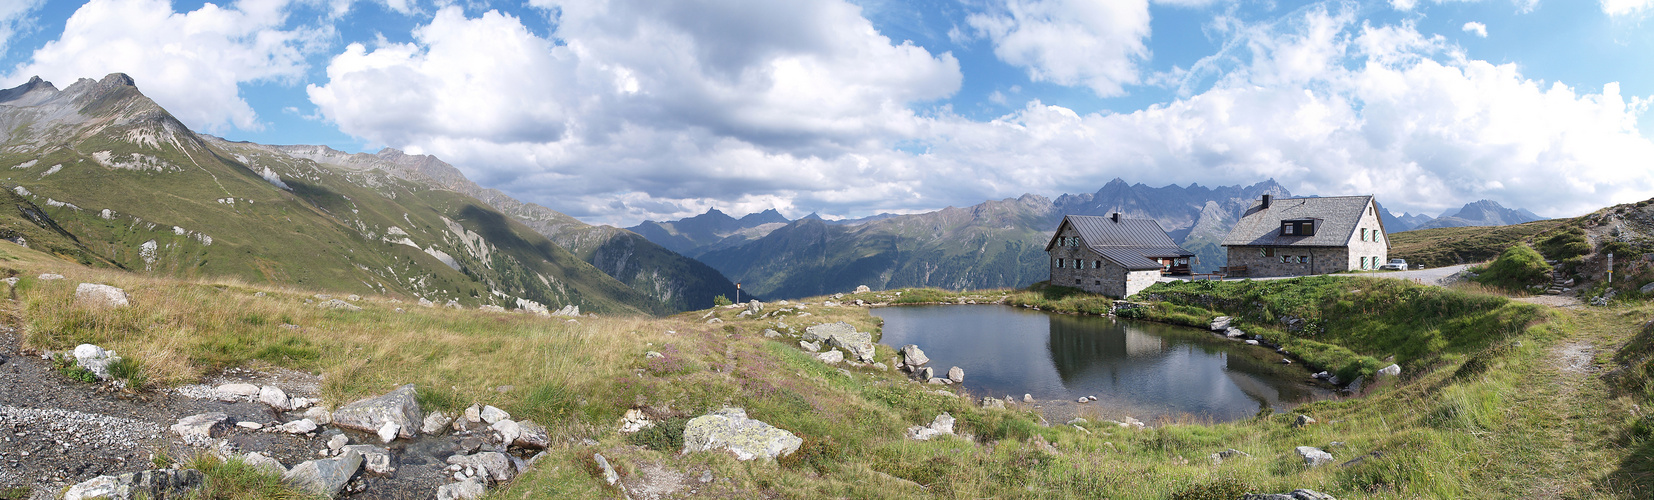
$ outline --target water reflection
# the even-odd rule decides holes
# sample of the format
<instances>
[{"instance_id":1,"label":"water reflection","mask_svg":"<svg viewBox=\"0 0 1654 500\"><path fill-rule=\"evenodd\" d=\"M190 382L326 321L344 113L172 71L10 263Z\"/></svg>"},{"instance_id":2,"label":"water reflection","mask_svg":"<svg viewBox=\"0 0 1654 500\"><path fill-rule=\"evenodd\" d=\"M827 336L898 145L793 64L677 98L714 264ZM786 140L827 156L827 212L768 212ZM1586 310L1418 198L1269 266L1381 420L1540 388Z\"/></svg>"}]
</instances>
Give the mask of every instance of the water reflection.
<instances>
[{"instance_id":1,"label":"water reflection","mask_svg":"<svg viewBox=\"0 0 1654 500\"><path fill-rule=\"evenodd\" d=\"M966 371L966 387L976 394L1019 395L1029 393L1043 400L1070 400L1089 395L1098 396L1099 404L1142 417L1190 415L1201 419L1226 420L1251 416L1264 406L1282 410L1306 400L1325 396L1325 391L1303 383L1304 371L1274 363L1280 358L1267 349L1236 344L1195 329L1121 319L1051 314L998 306L923 306L875 309L874 314L885 319L883 343L895 346L920 344L939 371L956 364Z\"/></svg>"}]
</instances>

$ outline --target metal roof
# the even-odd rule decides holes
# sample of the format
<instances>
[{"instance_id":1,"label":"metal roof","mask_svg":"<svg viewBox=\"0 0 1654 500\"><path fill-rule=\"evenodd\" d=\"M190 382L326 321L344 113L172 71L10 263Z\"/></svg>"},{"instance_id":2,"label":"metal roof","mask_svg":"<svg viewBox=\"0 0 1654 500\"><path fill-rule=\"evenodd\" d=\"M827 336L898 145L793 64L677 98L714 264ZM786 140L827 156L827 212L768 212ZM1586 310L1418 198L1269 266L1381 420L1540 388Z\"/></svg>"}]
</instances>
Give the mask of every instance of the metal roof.
<instances>
[{"instance_id":1,"label":"metal roof","mask_svg":"<svg viewBox=\"0 0 1654 500\"><path fill-rule=\"evenodd\" d=\"M1067 215L1056 233L1061 234L1062 225L1071 225L1076 229L1085 245L1095 252L1131 270L1161 269L1161 264L1152 258L1167 258L1194 257L1193 253L1183 249L1167 234L1157 221L1150 219L1134 219L1120 218L1117 222L1111 217L1075 215ZM1045 248L1048 252L1055 246L1057 239L1055 233Z\"/></svg>"},{"instance_id":2,"label":"metal roof","mask_svg":"<svg viewBox=\"0 0 1654 500\"><path fill-rule=\"evenodd\" d=\"M1222 246L1286 246L1309 247L1341 247L1349 244L1365 211L1374 204L1372 195L1359 196L1272 199L1269 209L1263 209L1261 201L1254 201L1222 242ZM1280 235L1282 221L1318 219L1315 235Z\"/></svg>"}]
</instances>

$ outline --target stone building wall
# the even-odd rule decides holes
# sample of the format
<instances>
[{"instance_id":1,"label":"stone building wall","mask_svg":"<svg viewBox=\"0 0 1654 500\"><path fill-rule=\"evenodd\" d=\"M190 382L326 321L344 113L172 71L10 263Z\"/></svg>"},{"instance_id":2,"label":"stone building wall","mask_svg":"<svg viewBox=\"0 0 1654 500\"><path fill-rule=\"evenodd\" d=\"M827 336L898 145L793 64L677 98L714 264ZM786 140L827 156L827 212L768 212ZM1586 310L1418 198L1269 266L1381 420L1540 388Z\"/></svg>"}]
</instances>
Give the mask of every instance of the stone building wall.
<instances>
[{"instance_id":1,"label":"stone building wall","mask_svg":"<svg viewBox=\"0 0 1654 500\"><path fill-rule=\"evenodd\" d=\"M1243 247L1233 246L1228 248L1228 266L1247 266L1248 270L1247 277L1275 277L1333 273L1347 270L1351 255L1347 248L1337 247Z\"/></svg>"},{"instance_id":2,"label":"stone building wall","mask_svg":"<svg viewBox=\"0 0 1654 500\"><path fill-rule=\"evenodd\" d=\"M1082 243L1082 246L1065 246L1060 244L1053 247L1049 253L1050 284L1078 288L1087 292L1097 293L1117 298L1127 296L1128 284L1127 270L1092 251ZM1078 237L1079 233L1068 226L1056 237ZM1084 262L1084 267L1080 268L1075 266L1076 261ZM1061 260L1063 267L1058 267Z\"/></svg>"}]
</instances>

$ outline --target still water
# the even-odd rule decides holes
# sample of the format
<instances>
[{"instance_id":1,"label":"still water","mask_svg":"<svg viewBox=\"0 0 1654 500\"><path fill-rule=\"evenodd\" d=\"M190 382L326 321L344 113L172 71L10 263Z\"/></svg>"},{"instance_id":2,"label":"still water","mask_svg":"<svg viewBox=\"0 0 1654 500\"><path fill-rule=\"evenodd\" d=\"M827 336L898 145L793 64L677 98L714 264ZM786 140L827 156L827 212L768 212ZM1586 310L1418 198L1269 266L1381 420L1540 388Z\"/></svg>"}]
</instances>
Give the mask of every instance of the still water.
<instances>
[{"instance_id":1,"label":"still water","mask_svg":"<svg viewBox=\"0 0 1654 500\"><path fill-rule=\"evenodd\" d=\"M1074 401L1081 396L1097 396L1095 407L1105 414L1123 414L1146 420L1164 417L1202 421L1225 421L1253 416L1265 406L1281 412L1303 402L1329 397L1330 391L1308 384L1308 374L1298 365L1285 366L1271 349L1232 342L1197 329L1116 318L1052 314L1005 306L911 306L872 309L873 314L884 319L882 344L898 347L917 343L939 374L956 365L966 372L964 385L973 395L1031 395L1042 401Z\"/></svg>"}]
</instances>

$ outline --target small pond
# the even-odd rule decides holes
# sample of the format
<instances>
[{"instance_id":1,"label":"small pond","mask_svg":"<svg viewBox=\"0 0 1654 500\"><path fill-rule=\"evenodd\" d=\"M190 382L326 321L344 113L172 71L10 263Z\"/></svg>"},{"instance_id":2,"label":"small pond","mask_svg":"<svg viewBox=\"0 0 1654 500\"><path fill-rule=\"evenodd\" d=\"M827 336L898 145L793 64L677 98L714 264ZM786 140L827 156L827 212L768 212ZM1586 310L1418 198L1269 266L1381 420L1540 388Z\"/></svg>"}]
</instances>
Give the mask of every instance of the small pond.
<instances>
[{"instance_id":1,"label":"small pond","mask_svg":"<svg viewBox=\"0 0 1654 500\"><path fill-rule=\"evenodd\" d=\"M965 370L964 387L977 397L1031 394L1045 406L1068 406L1068 413L1106 417L1130 416L1149 422L1164 419L1198 422L1218 422L1250 417L1267 407L1281 412L1304 402L1330 397L1330 390L1313 385L1301 365L1280 365L1281 357L1271 349L1229 341L1198 329L1118 318L1054 314L1004 306L889 306L871 311L884 321L880 343L896 347L908 344L920 345L939 374L956 365ZM1085 405L1070 404L1082 396L1096 396L1099 401Z\"/></svg>"}]
</instances>

